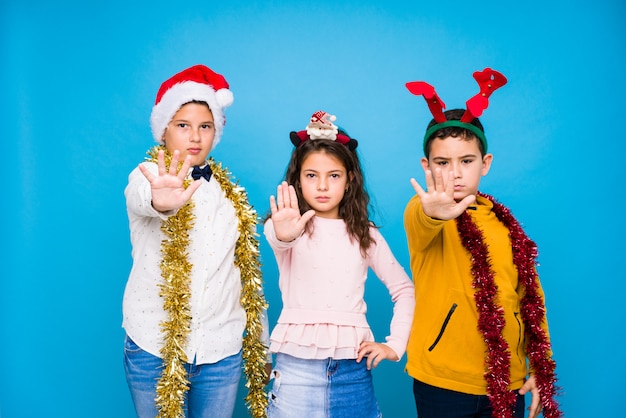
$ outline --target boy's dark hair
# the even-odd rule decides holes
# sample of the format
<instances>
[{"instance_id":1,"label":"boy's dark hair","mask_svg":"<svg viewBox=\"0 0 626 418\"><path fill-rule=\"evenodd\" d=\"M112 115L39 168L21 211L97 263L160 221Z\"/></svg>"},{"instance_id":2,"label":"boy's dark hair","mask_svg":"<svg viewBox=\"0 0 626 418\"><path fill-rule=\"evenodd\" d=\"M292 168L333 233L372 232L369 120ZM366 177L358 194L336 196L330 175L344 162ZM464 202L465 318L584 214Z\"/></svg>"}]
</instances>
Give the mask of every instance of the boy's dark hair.
<instances>
[{"instance_id":1,"label":"boy's dark hair","mask_svg":"<svg viewBox=\"0 0 626 418\"><path fill-rule=\"evenodd\" d=\"M374 243L369 230L370 226L375 226L369 219L369 205L370 199L365 187L365 183L362 169L356 151L351 151L344 145L335 141L323 139L317 139L306 141L294 149L285 176L287 183L294 186L298 199L301 215L311 208L303 198L300 181L300 174L303 163L307 156L315 152L320 152L336 158L343 164L348 175L348 188L339 206L339 215L345 222L349 236L358 241L362 255L366 255L368 248ZM308 233L312 233L310 222L306 229Z\"/></svg>"},{"instance_id":2,"label":"boy's dark hair","mask_svg":"<svg viewBox=\"0 0 626 418\"><path fill-rule=\"evenodd\" d=\"M438 130L428 137L424 146L425 157L429 158L432 141L438 138L455 137L459 137L468 141L475 139L477 142L482 157L485 153L485 148L483 143L471 130L460 127L450 126ZM465 109L453 109L443 112L448 121L453 120L460 120L465 113ZM478 118L475 118L469 123L475 126L483 132L485 131L482 124ZM428 125L426 131L438 124L433 118Z\"/></svg>"}]
</instances>

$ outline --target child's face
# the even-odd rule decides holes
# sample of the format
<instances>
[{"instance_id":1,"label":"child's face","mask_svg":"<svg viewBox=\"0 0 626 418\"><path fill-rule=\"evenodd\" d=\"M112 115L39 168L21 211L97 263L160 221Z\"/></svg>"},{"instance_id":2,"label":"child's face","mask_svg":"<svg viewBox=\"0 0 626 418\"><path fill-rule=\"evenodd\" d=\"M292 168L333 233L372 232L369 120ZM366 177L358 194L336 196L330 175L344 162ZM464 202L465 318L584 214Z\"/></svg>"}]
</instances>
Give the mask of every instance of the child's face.
<instances>
[{"instance_id":1,"label":"child's face","mask_svg":"<svg viewBox=\"0 0 626 418\"><path fill-rule=\"evenodd\" d=\"M203 164L212 148L215 132L215 126L213 116L207 105L198 103L187 103L179 109L167 126L164 135L165 146L171 155L177 149L180 154L180 159L183 160L188 155L192 156L191 165L194 166Z\"/></svg>"},{"instance_id":2,"label":"child's face","mask_svg":"<svg viewBox=\"0 0 626 418\"><path fill-rule=\"evenodd\" d=\"M434 173L437 168L442 171L444 182L448 180L450 171L454 172L454 200L459 201L469 195L474 195L477 193L481 177L488 173L493 158L492 154L487 154L482 157L478 146L478 139L474 138L470 140L466 140L460 137L449 137L432 140L429 159L423 158L421 162L424 170L429 169Z\"/></svg>"},{"instance_id":3,"label":"child's face","mask_svg":"<svg viewBox=\"0 0 626 418\"><path fill-rule=\"evenodd\" d=\"M335 219L339 219L339 205L342 200L348 185L349 176L344 165L335 157L323 152L312 152L305 158L301 167L300 176L300 182L303 198L311 208L315 210L317 216Z\"/></svg>"}]
</instances>

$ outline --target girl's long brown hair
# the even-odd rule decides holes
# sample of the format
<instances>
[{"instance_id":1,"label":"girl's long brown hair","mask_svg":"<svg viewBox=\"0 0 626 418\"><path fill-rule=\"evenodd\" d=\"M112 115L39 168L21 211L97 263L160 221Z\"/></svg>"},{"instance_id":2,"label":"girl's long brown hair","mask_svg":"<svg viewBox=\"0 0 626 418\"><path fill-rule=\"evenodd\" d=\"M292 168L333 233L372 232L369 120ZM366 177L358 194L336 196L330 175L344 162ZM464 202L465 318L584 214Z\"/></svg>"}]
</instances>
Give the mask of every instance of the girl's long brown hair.
<instances>
[{"instance_id":1,"label":"girl's long brown hair","mask_svg":"<svg viewBox=\"0 0 626 418\"><path fill-rule=\"evenodd\" d=\"M308 155L315 152L323 153L337 158L345 168L348 175L348 188L339 206L339 215L345 222L349 236L358 241L362 255L366 256L368 248L374 243L369 230L371 226L377 227L369 219L369 207L370 199L365 187L365 182L361 166L356 151L351 151L345 146L335 141L322 139L316 139L306 141L294 149L285 176L287 183L294 186L298 198L300 213L303 214L311 208L303 198L300 181L300 175L302 164ZM312 233L312 225L310 222L306 228L307 233Z\"/></svg>"}]
</instances>

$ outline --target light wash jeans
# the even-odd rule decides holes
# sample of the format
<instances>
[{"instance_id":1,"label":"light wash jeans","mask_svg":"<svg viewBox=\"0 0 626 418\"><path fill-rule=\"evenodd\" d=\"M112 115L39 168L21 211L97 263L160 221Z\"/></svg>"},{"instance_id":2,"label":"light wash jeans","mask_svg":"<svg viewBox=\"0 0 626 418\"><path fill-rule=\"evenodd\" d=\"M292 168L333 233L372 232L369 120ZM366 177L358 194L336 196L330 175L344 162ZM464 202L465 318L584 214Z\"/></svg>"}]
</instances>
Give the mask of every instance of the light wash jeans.
<instances>
[{"instance_id":1,"label":"light wash jeans","mask_svg":"<svg viewBox=\"0 0 626 418\"><path fill-rule=\"evenodd\" d=\"M379 418L381 414L375 396L372 379L371 371L366 369L366 358L358 364L355 359L341 360L326 359L322 360L301 359L278 352L276 356L274 368L271 375L273 379L273 387L269 394L268 418Z\"/></svg>"},{"instance_id":2,"label":"light wash jeans","mask_svg":"<svg viewBox=\"0 0 626 418\"><path fill-rule=\"evenodd\" d=\"M185 416L189 418L232 418L242 367L242 352L215 363L198 365L192 364L186 364L190 388L187 393L185 405ZM157 416L157 411L155 403L157 382L161 374L163 360L139 348L127 335L124 346L124 364L127 381L135 407L138 418L153 418Z\"/></svg>"}]
</instances>

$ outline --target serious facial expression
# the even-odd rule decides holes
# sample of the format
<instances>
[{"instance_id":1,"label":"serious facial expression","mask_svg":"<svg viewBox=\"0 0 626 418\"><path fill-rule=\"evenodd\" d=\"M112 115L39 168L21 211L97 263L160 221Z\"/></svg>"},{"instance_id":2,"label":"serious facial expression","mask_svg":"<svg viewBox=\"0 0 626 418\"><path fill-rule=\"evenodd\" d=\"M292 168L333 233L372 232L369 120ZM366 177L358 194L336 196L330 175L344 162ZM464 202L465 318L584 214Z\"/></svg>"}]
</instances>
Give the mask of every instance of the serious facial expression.
<instances>
[{"instance_id":1,"label":"serious facial expression","mask_svg":"<svg viewBox=\"0 0 626 418\"><path fill-rule=\"evenodd\" d=\"M300 173L300 182L303 198L311 208L315 210L317 216L326 218L339 219L339 205L342 200L348 185L349 176L344 165L335 157L323 152L313 152L306 157L303 162Z\"/></svg>"},{"instance_id":2,"label":"serious facial expression","mask_svg":"<svg viewBox=\"0 0 626 418\"><path fill-rule=\"evenodd\" d=\"M467 140L460 137L448 137L440 139L435 139L432 143L429 159L423 158L422 165L425 169L429 169L434 173L438 167L442 172L444 181L448 180L450 171L454 172L454 198L457 202L469 195L474 195L477 193L481 177L488 173L493 158L492 154L487 154L482 157L478 146L478 139Z\"/></svg>"},{"instance_id":3,"label":"serious facial expression","mask_svg":"<svg viewBox=\"0 0 626 418\"><path fill-rule=\"evenodd\" d=\"M165 146L171 155L177 149L180 153L180 159L183 160L188 155L192 156L191 165L201 165L203 164L212 148L215 134L215 126L212 113L206 104L200 103L187 103L179 109L167 126L164 135Z\"/></svg>"}]
</instances>

